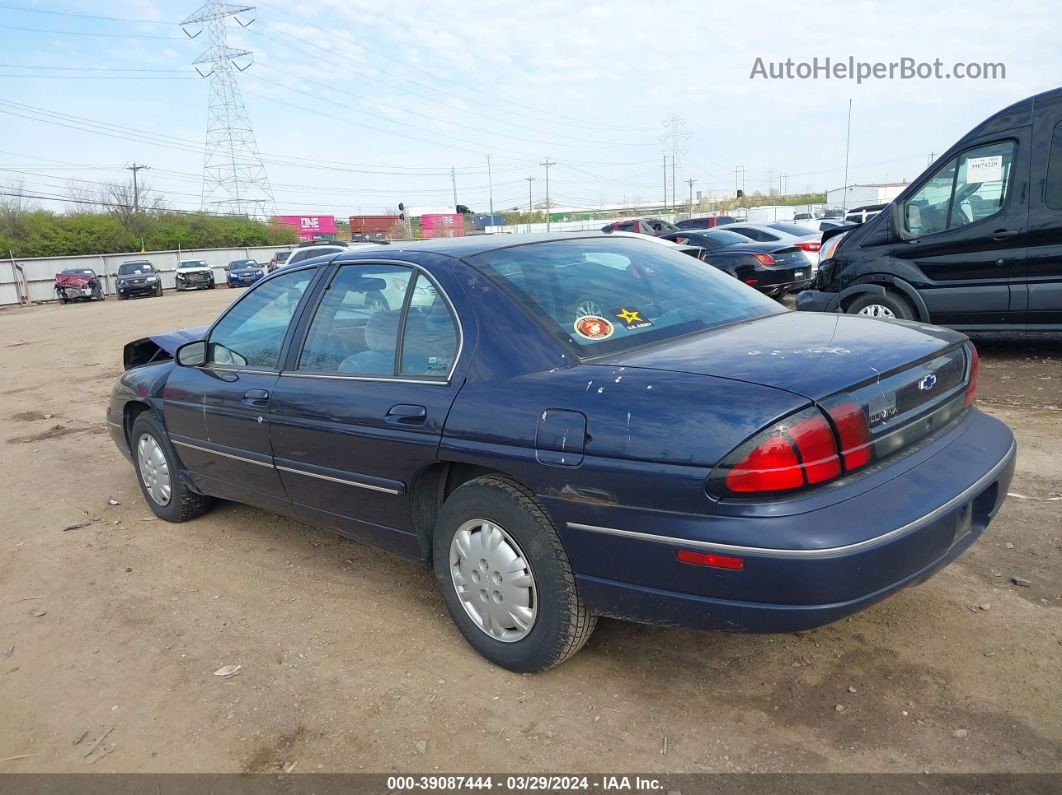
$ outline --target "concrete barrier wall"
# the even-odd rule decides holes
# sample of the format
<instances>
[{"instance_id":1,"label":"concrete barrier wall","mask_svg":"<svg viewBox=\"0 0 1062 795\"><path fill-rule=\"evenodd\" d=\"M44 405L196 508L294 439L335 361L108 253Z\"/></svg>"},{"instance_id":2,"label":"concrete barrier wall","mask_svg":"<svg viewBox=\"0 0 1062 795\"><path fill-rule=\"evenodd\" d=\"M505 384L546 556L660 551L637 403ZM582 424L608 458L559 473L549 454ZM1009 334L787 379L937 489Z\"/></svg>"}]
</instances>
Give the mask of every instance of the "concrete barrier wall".
<instances>
[{"instance_id":1,"label":"concrete barrier wall","mask_svg":"<svg viewBox=\"0 0 1062 795\"><path fill-rule=\"evenodd\" d=\"M237 259L254 259L265 265L277 250L289 250L291 246L255 247L160 251L62 257L0 259L0 305L19 304L19 291L16 287L16 264L21 266L26 282L22 294L27 288L30 302L55 300L54 275L68 268L91 268L101 277L108 295L113 295L115 290L115 274L121 263L132 260L148 260L160 273L164 289L175 288L175 271L178 260L201 259L213 268L217 283L224 284L224 269L228 262Z\"/></svg>"}]
</instances>

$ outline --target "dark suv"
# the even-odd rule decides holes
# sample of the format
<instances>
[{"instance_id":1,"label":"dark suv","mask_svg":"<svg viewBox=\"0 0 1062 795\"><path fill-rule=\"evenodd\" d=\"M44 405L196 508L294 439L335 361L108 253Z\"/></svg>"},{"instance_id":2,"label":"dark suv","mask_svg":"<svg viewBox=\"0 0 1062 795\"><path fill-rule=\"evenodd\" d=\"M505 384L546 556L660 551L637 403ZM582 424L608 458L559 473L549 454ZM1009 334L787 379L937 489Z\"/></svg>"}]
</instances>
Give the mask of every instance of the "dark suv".
<instances>
[{"instance_id":1,"label":"dark suv","mask_svg":"<svg viewBox=\"0 0 1062 795\"><path fill-rule=\"evenodd\" d=\"M798 310L829 311L930 322L963 330L993 330L1062 331L1062 88L1020 101L985 120L952 147L880 213L855 228L825 232L815 286L797 296Z\"/></svg>"}]
</instances>

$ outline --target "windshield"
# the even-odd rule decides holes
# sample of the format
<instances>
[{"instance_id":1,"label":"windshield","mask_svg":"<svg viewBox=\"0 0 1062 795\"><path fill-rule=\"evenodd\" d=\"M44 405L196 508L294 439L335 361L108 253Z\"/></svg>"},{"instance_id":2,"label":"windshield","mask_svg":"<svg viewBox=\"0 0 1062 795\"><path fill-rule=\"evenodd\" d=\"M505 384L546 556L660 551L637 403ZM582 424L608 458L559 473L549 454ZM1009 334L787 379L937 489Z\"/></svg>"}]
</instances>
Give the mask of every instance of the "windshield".
<instances>
[{"instance_id":1,"label":"windshield","mask_svg":"<svg viewBox=\"0 0 1062 795\"><path fill-rule=\"evenodd\" d=\"M230 262L227 266L229 270L245 268L252 268L257 267L257 263L253 260L238 260Z\"/></svg>"},{"instance_id":2,"label":"windshield","mask_svg":"<svg viewBox=\"0 0 1062 795\"><path fill-rule=\"evenodd\" d=\"M206 267L205 261L199 260L195 261L183 261L178 263L178 269L186 269L195 268Z\"/></svg>"},{"instance_id":3,"label":"windshield","mask_svg":"<svg viewBox=\"0 0 1062 795\"><path fill-rule=\"evenodd\" d=\"M95 277L96 275L93 270L89 269L79 269L76 268L72 269L67 269L61 272L64 274L71 275L82 275L88 277Z\"/></svg>"},{"instance_id":4,"label":"windshield","mask_svg":"<svg viewBox=\"0 0 1062 795\"><path fill-rule=\"evenodd\" d=\"M118 271L118 275L128 275L152 273L155 271L149 262L128 262L120 265Z\"/></svg>"},{"instance_id":5,"label":"windshield","mask_svg":"<svg viewBox=\"0 0 1062 795\"><path fill-rule=\"evenodd\" d=\"M720 271L678 251L633 238L593 238L534 243L476 255L467 259L495 280L561 343L576 349L582 355L591 356L634 348L682 335L785 311L779 304Z\"/></svg>"}]
</instances>

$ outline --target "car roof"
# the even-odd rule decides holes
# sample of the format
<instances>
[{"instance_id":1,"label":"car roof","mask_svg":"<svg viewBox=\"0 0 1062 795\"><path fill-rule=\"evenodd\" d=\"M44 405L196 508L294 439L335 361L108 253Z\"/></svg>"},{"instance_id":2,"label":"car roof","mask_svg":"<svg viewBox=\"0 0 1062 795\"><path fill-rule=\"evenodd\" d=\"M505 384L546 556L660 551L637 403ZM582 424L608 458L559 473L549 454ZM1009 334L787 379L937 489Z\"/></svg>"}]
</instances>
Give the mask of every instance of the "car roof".
<instances>
[{"instance_id":1,"label":"car roof","mask_svg":"<svg viewBox=\"0 0 1062 795\"><path fill-rule=\"evenodd\" d=\"M339 259L357 258L362 259L368 250L379 256L388 257L401 252L422 252L439 254L456 258L460 258L525 244L580 239L611 239L618 233L605 233L595 230L578 232L534 233L508 234L504 233L410 241L393 241L391 246L368 249L354 250L341 254ZM652 238L644 235L633 234L622 236L634 239L648 240L652 246Z\"/></svg>"}]
</instances>

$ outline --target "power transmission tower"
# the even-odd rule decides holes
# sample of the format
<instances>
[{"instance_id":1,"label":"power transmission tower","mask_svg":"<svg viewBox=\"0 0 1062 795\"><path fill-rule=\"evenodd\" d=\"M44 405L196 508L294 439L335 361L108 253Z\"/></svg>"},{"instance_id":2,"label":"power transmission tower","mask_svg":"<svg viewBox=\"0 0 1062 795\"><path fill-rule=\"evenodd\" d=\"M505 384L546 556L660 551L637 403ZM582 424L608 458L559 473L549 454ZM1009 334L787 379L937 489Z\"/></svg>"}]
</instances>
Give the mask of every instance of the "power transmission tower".
<instances>
[{"instance_id":1,"label":"power transmission tower","mask_svg":"<svg viewBox=\"0 0 1062 795\"><path fill-rule=\"evenodd\" d=\"M662 142L666 143L670 142L672 178L672 210L676 209L676 190L675 181L676 163L678 156L686 154L686 150L679 149L679 142L690 138L690 133L685 131L686 119L673 115L661 123L670 131L659 138ZM666 185L665 187L665 210L666 208ZM665 172L665 184L666 182L666 170Z\"/></svg>"},{"instance_id":2,"label":"power transmission tower","mask_svg":"<svg viewBox=\"0 0 1062 795\"><path fill-rule=\"evenodd\" d=\"M550 232L550 211L551 207L550 203L549 186L549 169L552 165L556 165L556 161L551 161L547 156L547 159L539 164L545 167L545 195L546 217L546 231Z\"/></svg>"},{"instance_id":3,"label":"power transmission tower","mask_svg":"<svg viewBox=\"0 0 1062 795\"><path fill-rule=\"evenodd\" d=\"M201 203L202 209L220 213L265 217L275 214L275 200L235 76L250 67L254 59L250 51L231 48L227 43L225 22L230 16L243 28L254 22L254 7L210 0L180 23L183 31L191 38L196 38L205 30L208 36L208 47L193 64L201 77L209 78L209 99Z\"/></svg>"},{"instance_id":4,"label":"power transmission tower","mask_svg":"<svg viewBox=\"0 0 1062 795\"><path fill-rule=\"evenodd\" d=\"M125 169L132 171L134 209L134 213L139 213L139 194L137 174L139 170L148 169L151 167L134 162Z\"/></svg>"}]
</instances>

